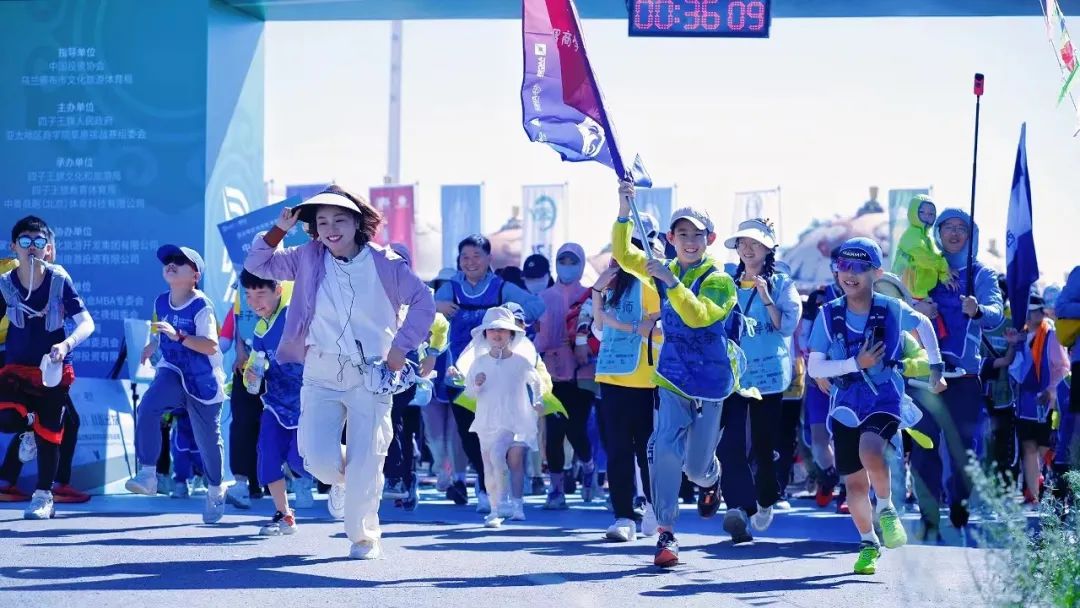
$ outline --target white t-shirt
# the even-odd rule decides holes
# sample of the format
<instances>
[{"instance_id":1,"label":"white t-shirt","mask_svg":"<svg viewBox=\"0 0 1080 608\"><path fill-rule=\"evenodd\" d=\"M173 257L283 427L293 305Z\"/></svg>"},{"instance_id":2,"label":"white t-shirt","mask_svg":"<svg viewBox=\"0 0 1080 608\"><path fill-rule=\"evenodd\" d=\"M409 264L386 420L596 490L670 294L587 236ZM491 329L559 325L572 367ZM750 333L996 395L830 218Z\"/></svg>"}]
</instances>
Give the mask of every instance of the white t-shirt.
<instances>
[{"instance_id":1,"label":"white t-shirt","mask_svg":"<svg viewBox=\"0 0 1080 608\"><path fill-rule=\"evenodd\" d=\"M367 358L385 358L390 350L398 325L398 315L390 303L377 273L370 248L365 246L358 255L348 262L343 262L332 257L327 251L324 255L325 276L316 293L315 309L306 343L326 353L349 355L360 351L354 341L359 341Z\"/></svg>"}]
</instances>

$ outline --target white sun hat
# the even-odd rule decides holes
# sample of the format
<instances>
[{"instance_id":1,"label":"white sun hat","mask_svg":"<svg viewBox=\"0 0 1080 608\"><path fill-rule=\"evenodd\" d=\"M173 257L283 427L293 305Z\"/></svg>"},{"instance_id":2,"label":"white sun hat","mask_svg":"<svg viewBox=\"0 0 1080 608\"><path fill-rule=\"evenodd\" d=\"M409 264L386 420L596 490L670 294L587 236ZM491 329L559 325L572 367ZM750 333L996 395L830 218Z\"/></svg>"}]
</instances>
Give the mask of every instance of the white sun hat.
<instances>
[{"instance_id":1,"label":"white sun hat","mask_svg":"<svg viewBox=\"0 0 1080 608\"><path fill-rule=\"evenodd\" d=\"M770 249L776 249L777 245L775 234L772 228L766 222L759 219L750 219L740 223L737 231L724 241L724 246L729 249L736 249L739 238L750 238L760 243Z\"/></svg>"}]
</instances>

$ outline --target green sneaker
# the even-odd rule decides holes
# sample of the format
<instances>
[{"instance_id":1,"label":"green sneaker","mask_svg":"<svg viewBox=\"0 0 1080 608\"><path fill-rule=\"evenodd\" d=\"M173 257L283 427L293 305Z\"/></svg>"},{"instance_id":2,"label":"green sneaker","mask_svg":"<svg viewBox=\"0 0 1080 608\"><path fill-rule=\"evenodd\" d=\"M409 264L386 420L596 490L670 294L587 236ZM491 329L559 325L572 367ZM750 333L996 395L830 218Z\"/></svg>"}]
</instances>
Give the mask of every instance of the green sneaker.
<instances>
[{"instance_id":1,"label":"green sneaker","mask_svg":"<svg viewBox=\"0 0 1080 608\"><path fill-rule=\"evenodd\" d=\"M900 518L895 509L884 509L879 518L884 546L889 549L895 549L905 545L908 539L906 531Z\"/></svg>"},{"instance_id":2,"label":"green sneaker","mask_svg":"<svg viewBox=\"0 0 1080 608\"><path fill-rule=\"evenodd\" d=\"M854 573L862 575L872 575L876 573L876 562L880 555L880 548L875 544L863 540L860 550L859 556L854 567Z\"/></svg>"}]
</instances>

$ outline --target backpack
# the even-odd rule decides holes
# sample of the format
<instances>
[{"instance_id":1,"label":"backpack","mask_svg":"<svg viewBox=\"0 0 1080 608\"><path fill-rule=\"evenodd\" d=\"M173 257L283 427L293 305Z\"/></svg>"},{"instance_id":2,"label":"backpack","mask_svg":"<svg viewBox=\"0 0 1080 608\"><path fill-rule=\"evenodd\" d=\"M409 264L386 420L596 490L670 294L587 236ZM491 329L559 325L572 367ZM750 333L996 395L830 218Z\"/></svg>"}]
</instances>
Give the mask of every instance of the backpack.
<instances>
[{"instance_id":1,"label":"backpack","mask_svg":"<svg viewBox=\"0 0 1080 608\"><path fill-rule=\"evenodd\" d=\"M591 300L591 289L578 301L571 305L565 319L566 332L570 340L572 349L575 345L575 340L578 335L586 335L587 337L590 356L594 358L598 356L600 349L600 341L593 333L587 323L583 330L579 321L584 305Z\"/></svg>"}]
</instances>

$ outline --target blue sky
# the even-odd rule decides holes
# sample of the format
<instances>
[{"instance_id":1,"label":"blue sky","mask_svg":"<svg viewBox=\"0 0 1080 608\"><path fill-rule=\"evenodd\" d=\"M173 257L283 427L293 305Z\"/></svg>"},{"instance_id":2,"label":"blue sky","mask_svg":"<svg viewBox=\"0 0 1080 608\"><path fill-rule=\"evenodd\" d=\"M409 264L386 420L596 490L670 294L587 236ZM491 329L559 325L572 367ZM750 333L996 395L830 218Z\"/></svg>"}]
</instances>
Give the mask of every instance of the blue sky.
<instances>
[{"instance_id":1,"label":"blue sky","mask_svg":"<svg viewBox=\"0 0 1080 608\"><path fill-rule=\"evenodd\" d=\"M599 20L583 22L590 58L625 148L640 150L657 185L677 184L679 203L704 204L725 231L735 191L783 186L785 237L790 242L812 219L851 214L867 197L871 184L887 189L931 185L941 205L968 207L970 195L973 110L972 74L979 70L988 76L982 112L977 218L984 237L1002 240L1020 123L1027 120L1036 241L1041 265L1048 277L1058 280L1080 260L1075 243L1080 229L1080 140L1071 137L1077 120L1071 107L1055 107L1059 73L1041 18L903 19L776 19L769 40L629 39L623 21ZM568 182L572 207L569 237L594 252L603 247L616 206L614 174L596 163L564 164L547 147L529 142L522 129L519 95L522 64L518 21L418 21L405 23L402 181L419 183L419 220L438 223L440 184L485 182L485 230L495 230L521 202L521 185ZM390 23L386 22L267 23L266 176L278 184L334 181L362 191L381 182L386 169Z\"/></svg>"}]
</instances>

